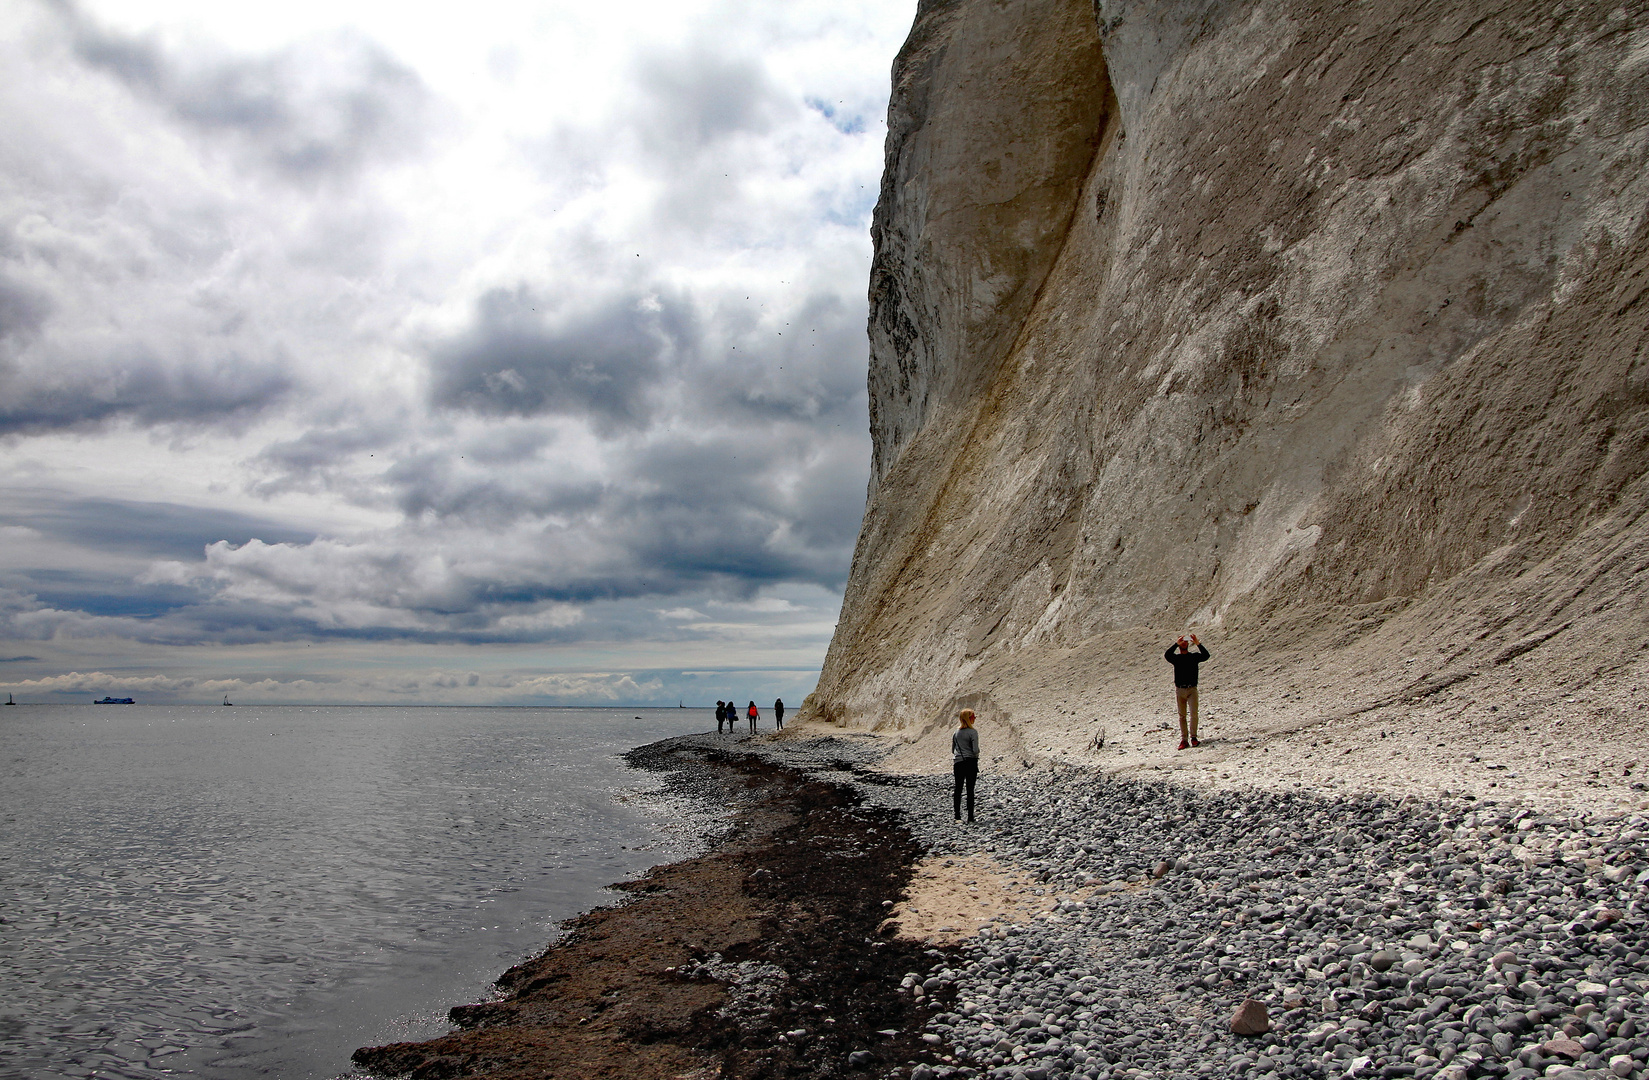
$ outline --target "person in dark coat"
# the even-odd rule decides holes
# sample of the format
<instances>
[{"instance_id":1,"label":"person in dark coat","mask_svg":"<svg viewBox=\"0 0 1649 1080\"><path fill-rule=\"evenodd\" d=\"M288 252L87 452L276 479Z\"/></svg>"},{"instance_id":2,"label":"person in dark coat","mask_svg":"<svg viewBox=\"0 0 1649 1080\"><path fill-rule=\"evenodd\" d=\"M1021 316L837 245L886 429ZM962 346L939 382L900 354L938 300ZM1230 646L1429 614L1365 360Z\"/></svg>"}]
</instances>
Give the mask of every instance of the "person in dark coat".
<instances>
[{"instance_id":1,"label":"person in dark coat","mask_svg":"<svg viewBox=\"0 0 1649 1080\"><path fill-rule=\"evenodd\" d=\"M953 807L955 819L961 821L964 790L966 794L967 819L970 824L974 821L974 795L979 763L979 743L978 734L974 727L976 716L973 710L964 709L959 712L959 728L953 735L952 743L954 784L953 791Z\"/></svg>"},{"instance_id":2,"label":"person in dark coat","mask_svg":"<svg viewBox=\"0 0 1649 1080\"><path fill-rule=\"evenodd\" d=\"M1181 739L1179 750L1200 745L1197 737L1198 725L1198 667L1211 656L1206 647L1201 645L1194 633L1188 639L1182 635L1164 654L1165 658L1174 668L1174 678ZM1187 725L1187 709L1189 705L1189 729ZM1193 645L1197 649L1195 653L1189 651Z\"/></svg>"},{"instance_id":3,"label":"person in dark coat","mask_svg":"<svg viewBox=\"0 0 1649 1080\"><path fill-rule=\"evenodd\" d=\"M726 703L718 699L715 712L718 735L723 731L723 726L726 719Z\"/></svg>"},{"instance_id":4,"label":"person in dark coat","mask_svg":"<svg viewBox=\"0 0 1649 1080\"><path fill-rule=\"evenodd\" d=\"M776 699L774 705L774 711L777 729L782 729L785 710L784 702L780 699Z\"/></svg>"}]
</instances>

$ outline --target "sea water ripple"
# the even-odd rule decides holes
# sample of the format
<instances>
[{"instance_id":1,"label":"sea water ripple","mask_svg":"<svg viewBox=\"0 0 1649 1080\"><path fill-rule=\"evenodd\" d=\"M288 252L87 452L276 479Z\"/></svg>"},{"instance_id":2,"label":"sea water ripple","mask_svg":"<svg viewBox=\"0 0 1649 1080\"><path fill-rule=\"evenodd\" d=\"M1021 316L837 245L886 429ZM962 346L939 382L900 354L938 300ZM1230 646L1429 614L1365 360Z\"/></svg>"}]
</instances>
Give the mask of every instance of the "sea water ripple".
<instances>
[{"instance_id":1,"label":"sea water ripple","mask_svg":"<svg viewBox=\"0 0 1649 1080\"><path fill-rule=\"evenodd\" d=\"M218 1080L339 1077L356 1045L439 1034L447 1006L483 996L492 977L552 939L557 921L612 898L602 887L683 853L712 820L685 825L674 805L669 828L647 809L658 780L626 768L617 756L634 745L704 727L700 713L680 710L137 706L19 706L0 715L0 1078L197 1076Z\"/></svg>"}]
</instances>

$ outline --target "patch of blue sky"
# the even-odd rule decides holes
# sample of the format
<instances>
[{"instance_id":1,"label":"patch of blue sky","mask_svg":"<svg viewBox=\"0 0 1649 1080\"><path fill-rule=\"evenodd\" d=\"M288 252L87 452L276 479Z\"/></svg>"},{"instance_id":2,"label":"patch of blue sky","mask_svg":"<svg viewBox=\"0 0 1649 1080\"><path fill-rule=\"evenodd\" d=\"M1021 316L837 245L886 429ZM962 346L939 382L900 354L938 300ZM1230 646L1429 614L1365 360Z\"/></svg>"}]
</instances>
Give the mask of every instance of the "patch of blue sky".
<instances>
[{"instance_id":1,"label":"patch of blue sky","mask_svg":"<svg viewBox=\"0 0 1649 1080\"><path fill-rule=\"evenodd\" d=\"M845 102L830 103L822 99L810 97L805 99L806 105L823 116L839 133L846 135L859 135L867 130L868 123L865 117L855 110L840 108Z\"/></svg>"}]
</instances>

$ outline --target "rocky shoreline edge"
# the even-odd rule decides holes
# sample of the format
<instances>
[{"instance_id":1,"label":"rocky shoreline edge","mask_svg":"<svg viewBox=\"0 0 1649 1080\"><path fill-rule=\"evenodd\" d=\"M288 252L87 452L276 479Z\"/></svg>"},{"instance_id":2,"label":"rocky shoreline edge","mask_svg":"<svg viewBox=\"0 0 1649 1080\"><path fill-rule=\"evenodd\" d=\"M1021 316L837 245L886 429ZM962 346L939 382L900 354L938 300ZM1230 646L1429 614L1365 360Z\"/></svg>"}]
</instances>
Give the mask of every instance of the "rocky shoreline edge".
<instances>
[{"instance_id":1,"label":"rocky shoreline edge","mask_svg":"<svg viewBox=\"0 0 1649 1080\"><path fill-rule=\"evenodd\" d=\"M732 820L708 851L616 885L626 899L570 919L554 946L500 976L497 999L450 1010L457 1031L429 1041L362 1048L353 1055L355 1067L378 1075L416 1078L646 1078L772 1077L846 1074L848 1059L868 1045L880 1063L908 1060L929 1050L919 1036L926 1016L897 986L904 971L933 965L940 954L918 944L876 938L887 901L899 895L921 850L893 812L866 803L849 785L821 781L718 736L685 736L643 746L625 756L631 765L663 774L670 800L689 796L725 810Z\"/></svg>"},{"instance_id":2,"label":"rocky shoreline edge","mask_svg":"<svg viewBox=\"0 0 1649 1080\"><path fill-rule=\"evenodd\" d=\"M1632 1078L1649 1080L1648 819L1559 814L1469 798L1418 801L1266 790L1212 792L1067 768L982 778L978 824L951 822L948 778L880 773L884 739L843 737L728 742L697 735L637 750L657 767L685 767L730 799L744 784L736 829L706 857L658 868L630 888L631 902L574 919L567 940L500 979L501 1001L453 1010L462 1031L443 1039L360 1051L356 1064L390 1076L841 1076L1037 1080L1202 1077ZM909 940L884 915L904 898L917 862L969 875L985 859L1020 904L948 946ZM543 1046L579 1043L606 1032L605 1053L542 1060ZM644 1024L650 995L676 1000L672 1021ZM533 1003L561 986L561 1005ZM648 913L675 896L674 915ZM982 875L962 896L993 887Z\"/></svg>"}]
</instances>

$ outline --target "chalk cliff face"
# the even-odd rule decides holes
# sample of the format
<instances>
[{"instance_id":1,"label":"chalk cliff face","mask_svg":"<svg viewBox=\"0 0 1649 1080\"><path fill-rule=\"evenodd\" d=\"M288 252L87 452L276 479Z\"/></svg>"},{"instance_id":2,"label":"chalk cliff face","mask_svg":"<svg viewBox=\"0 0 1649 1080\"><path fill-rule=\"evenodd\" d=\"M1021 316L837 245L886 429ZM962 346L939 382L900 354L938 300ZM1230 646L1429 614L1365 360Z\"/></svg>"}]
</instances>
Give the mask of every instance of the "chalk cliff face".
<instances>
[{"instance_id":1,"label":"chalk cliff face","mask_svg":"<svg viewBox=\"0 0 1649 1080\"><path fill-rule=\"evenodd\" d=\"M896 65L870 293L873 478L845 605L809 717L938 735L960 704L974 704L1029 748L1037 728L1162 707L1163 648L1184 627L1203 633L1222 663L1227 696L1248 694L1254 724L1297 713L1344 715L1461 684L1558 687L1636 668L1649 640L1649 302L1649 4L1241 0L924 0Z\"/></svg>"}]
</instances>

